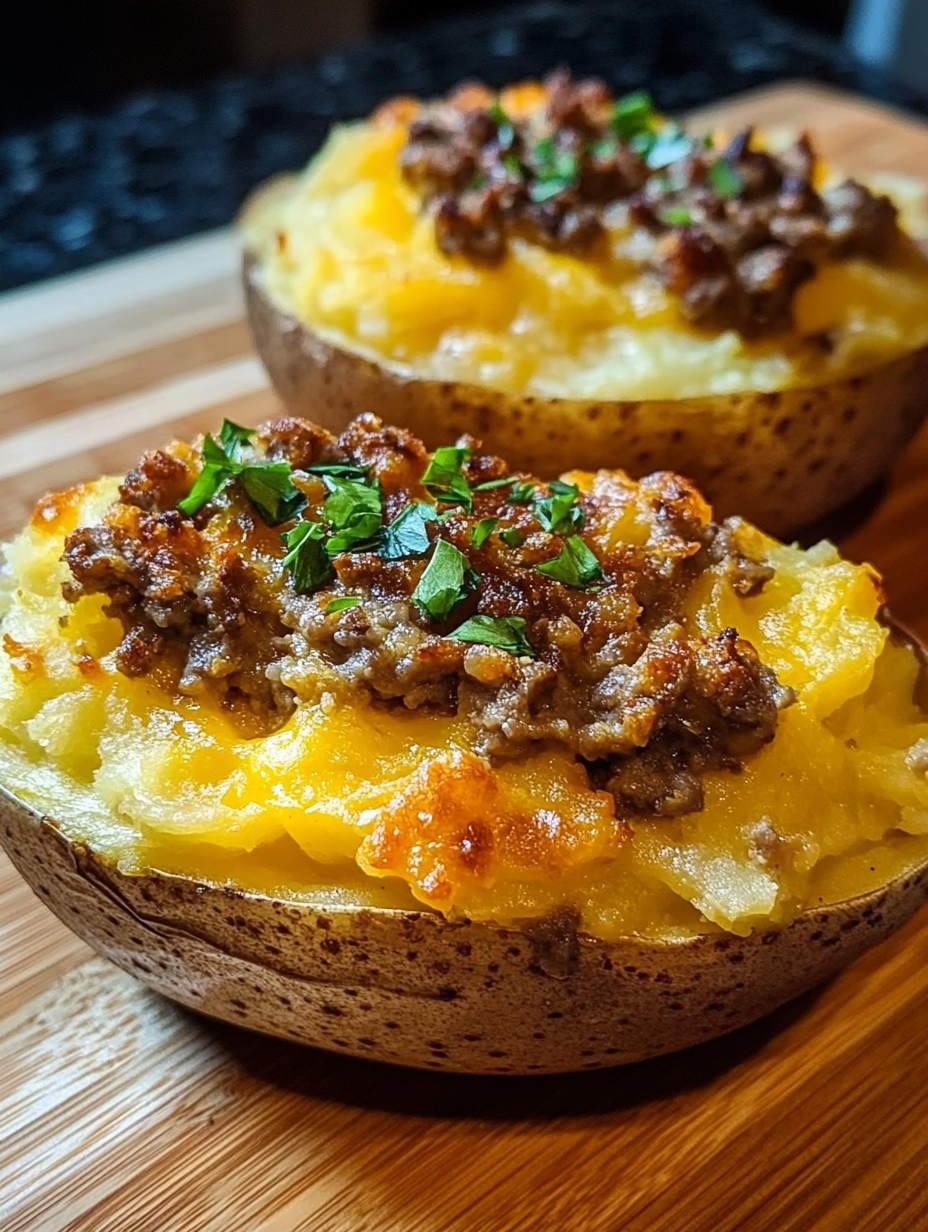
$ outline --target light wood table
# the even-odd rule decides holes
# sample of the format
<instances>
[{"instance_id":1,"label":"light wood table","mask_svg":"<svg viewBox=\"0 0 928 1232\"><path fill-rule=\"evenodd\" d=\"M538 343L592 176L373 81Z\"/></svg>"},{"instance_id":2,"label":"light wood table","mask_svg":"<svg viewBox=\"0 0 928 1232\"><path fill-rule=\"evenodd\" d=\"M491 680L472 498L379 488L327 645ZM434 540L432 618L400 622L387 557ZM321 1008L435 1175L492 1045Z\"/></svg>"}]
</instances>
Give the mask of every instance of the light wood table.
<instances>
[{"instance_id":1,"label":"light wood table","mask_svg":"<svg viewBox=\"0 0 928 1232\"><path fill-rule=\"evenodd\" d=\"M829 985L754 1027L695 1051L629 1068L559 1078L477 1079L405 1071L316 1052L215 1024L173 1006L90 953L26 888L4 858L0 864L0 1227L5 1232L258 1232L617 1232L924 1232L928 1227L928 911ZM223 231L0 299L0 536L13 532L43 490L130 465L145 446L216 425L224 414L248 424L274 411L275 404L242 322L234 239ZM928 128L882 109L812 87L784 86L715 108L723 120L814 127L834 161L862 169L928 172ZM897 617L928 635L928 432L923 432L897 468L885 498L842 546L882 569Z\"/></svg>"}]
</instances>

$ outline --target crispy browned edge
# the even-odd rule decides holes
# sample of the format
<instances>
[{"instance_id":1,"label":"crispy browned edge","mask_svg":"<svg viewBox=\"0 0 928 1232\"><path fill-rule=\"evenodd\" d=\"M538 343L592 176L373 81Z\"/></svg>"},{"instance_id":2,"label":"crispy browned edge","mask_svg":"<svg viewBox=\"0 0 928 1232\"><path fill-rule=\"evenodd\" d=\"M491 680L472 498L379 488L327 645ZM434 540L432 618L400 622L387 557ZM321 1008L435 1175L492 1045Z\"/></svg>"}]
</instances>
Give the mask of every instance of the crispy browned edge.
<instances>
[{"instance_id":1,"label":"crispy browned edge","mask_svg":"<svg viewBox=\"0 0 928 1232\"><path fill-rule=\"evenodd\" d=\"M513 394L486 386L418 378L396 366L375 361L325 339L272 299L265 289L259 256L245 251L243 274L248 316L256 348L285 407L338 433L356 415L367 410L416 433L431 449L468 431L482 440L487 450L506 458L513 467L548 479L568 469L623 468L635 477L660 469L671 469L692 478L712 502L719 517L739 514L782 539L836 510L883 475L928 413L928 345L864 374L823 385L775 392L748 392L672 400L574 400ZM256 190L242 211L243 224L289 187L293 177L280 177Z\"/></svg>"},{"instance_id":2,"label":"crispy browned edge","mask_svg":"<svg viewBox=\"0 0 928 1232\"><path fill-rule=\"evenodd\" d=\"M522 1074L590 1069L633 1062L701 1043L750 1023L817 985L903 924L928 898L928 862L866 896L806 912L787 927L737 937L716 932L685 941L659 941L630 937L608 943L577 931L577 913L566 907L560 914L518 929L447 919L435 912L322 906L264 896L165 874L126 875L62 832L59 825L0 787L0 842L26 881L57 916L94 949L162 994L215 1018L330 1050L417 1067L465 1072ZM928 663L924 646L883 613L892 630L922 661L918 700L928 709Z\"/></svg>"}]
</instances>

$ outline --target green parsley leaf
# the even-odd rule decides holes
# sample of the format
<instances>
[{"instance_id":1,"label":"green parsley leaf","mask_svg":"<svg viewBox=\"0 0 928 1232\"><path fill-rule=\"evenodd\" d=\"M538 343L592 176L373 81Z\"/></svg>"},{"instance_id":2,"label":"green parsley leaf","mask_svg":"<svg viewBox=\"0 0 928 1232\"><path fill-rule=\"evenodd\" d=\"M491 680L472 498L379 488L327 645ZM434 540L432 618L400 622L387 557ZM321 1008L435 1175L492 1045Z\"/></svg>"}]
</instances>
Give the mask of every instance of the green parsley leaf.
<instances>
[{"instance_id":1,"label":"green parsley leaf","mask_svg":"<svg viewBox=\"0 0 928 1232\"><path fill-rule=\"evenodd\" d=\"M269 462L244 465L228 451L238 453L253 433L229 421L224 421L220 436L225 438L226 448L219 444L208 433L204 438L202 449L203 467L188 496L178 503L177 509L187 516L192 516L218 494L228 479L236 478L248 497L270 526L290 519L306 501L293 484L291 466L285 462Z\"/></svg>"},{"instance_id":2,"label":"green parsley leaf","mask_svg":"<svg viewBox=\"0 0 928 1232\"><path fill-rule=\"evenodd\" d=\"M268 525L277 525L292 518L305 502L305 497L293 486L291 466L285 462L241 466L236 477L251 502L258 510Z\"/></svg>"},{"instance_id":3,"label":"green parsley leaf","mask_svg":"<svg viewBox=\"0 0 928 1232\"><path fill-rule=\"evenodd\" d=\"M579 166L576 152L556 145L550 137L538 141L534 149L535 165L535 178L529 189L529 196L535 203L540 203L575 185L579 174Z\"/></svg>"},{"instance_id":4,"label":"green parsley leaf","mask_svg":"<svg viewBox=\"0 0 928 1232\"><path fill-rule=\"evenodd\" d=\"M533 655L534 651L525 634L526 622L522 617L496 617L484 615L477 615L467 620L449 635L447 639L476 644L481 644L498 647L516 656Z\"/></svg>"},{"instance_id":5,"label":"green parsley leaf","mask_svg":"<svg viewBox=\"0 0 928 1232\"><path fill-rule=\"evenodd\" d=\"M438 521L434 507L424 502L416 502L406 507L386 528L380 553L381 557L386 560L395 560L424 554L429 550L430 541L426 527L428 522Z\"/></svg>"},{"instance_id":6,"label":"green parsley leaf","mask_svg":"<svg viewBox=\"0 0 928 1232\"><path fill-rule=\"evenodd\" d=\"M489 116L497 126L497 140L501 149L508 150L512 148L515 140L515 127L497 98L488 110Z\"/></svg>"},{"instance_id":7,"label":"green parsley leaf","mask_svg":"<svg viewBox=\"0 0 928 1232\"><path fill-rule=\"evenodd\" d=\"M669 166L690 154L693 148L693 140L676 125L668 125L659 132L647 151L646 158L647 165L654 170L659 170Z\"/></svg>"},{"instance_id":8,"label":"green parsley leaf","mask_svg":"<svg viewBox=\"0 0 928 1232\"><path fill-rule=\"evenodd\" d=\"M533 151L533 158L535 163L540 166L549 164L553 161L555 145L553 137L547 136L536 142Z\"/></svg>"},{"instance_id":9,"label":"green parsley leaf","mask_svg":"<svg viewBox=\"0 0 928 1232\"><path fill-rule=\"evenodd\" d=\"M466 595L473 576L467 557L445 539L437 539L433 553L412 595L412 599L424 614L436 621L444 621L453 609Z\"/></svg>"},{"instance_id":10,"label":"green parsley leaf","mask_svg":"<svg viewBox=\"0 0 928 1232\"><path fill-rule=\"evenodd\" d=\"M654 107L652 99L648 92L641 90L624 96L615 102L610 122L612 129L621 140L628 141L634 137L650 131L654 121Z\"/></svg>"},{"instance_id":11,"label":"green parsley leaf","mask_svg":"<svg viewBox=\"0 0 928 1232\"><path fill-rule=\"evenodd\" d=\"M477 174L471 179L467 185L467 191L476 192L481 191L486 188L489 182L487 175L483 174Z\"/></svg>"},{"instance_id":12,"label":"green parsley leaf","mask_svg":"<svg viewBox=\"0 0 928 1232\"><path fill-rule=\"evenodd\" d=\"M307 473L320 477L326 482L326 486L331 488L330 480L339 479L350 479L364 482L367 478L367 470L351 463L317 463L306 468Z\"/></svg>"},{"instance_id":13,"label":"green parsley leaf","mask_svg":"<svg viewBox=\"0 0 928 1232\"><path fill-rule=\"evenodd\" d=\"M552 172L555 177L560 179L577 180L579 166L577 156L574 151L558 147L555 152L552 164Z\"/></svg>"},{"instance_id":14,"label":"green parsley leaf","mask_svg":"<svg viewBox=\"0 0 928 1232\"><path fill-rule=\"evenodd\" d=\"M529 187L529 197L535 204L540 204L555 197L560 193L571 187L570 182L554 179L534 181Z\"/></svg>"},{"instance_id":15,"label":"green parsley leaf","mask_svg":"<svg viewBox=\"0 0 928 1232\"><path fill-rule=\"evenodd\" d=\"M661 221L669 226L689 226L693 224L694 220L690 211L683 207L675 206L670 206L663 209L659 215Z\"/></svg>"},{"instance_id":16,"label":"green parsley leaf","mask_svg":"<svg viewBox=\"0 0 928 1232\"><path fill-rule=\"evenodd\" d=\"M224 453L232 460L240 461L242 448L251 441L255 434L255 430L245 428L231 421L224 419L219 436L219 442Z\"/></svg>"},{"instance_id":17,"label":"green parsley leaf","mask_svg":"<svg viewBox=\"0 0 928 1232\"><path fill-rule=\"evenodd\" d=\"M354 479L335 478L331 491L323 505L323 514L335 531L345 530L361 517L372 514L382 519L382 494L379 483L376 479L373 484L362 483Z\"/></svg>"},{"instance_id":18,"label":"green parsley leaf","mask_svg":"<svg viewBox=\"0 0 928 1232\"><path fill-rule=\"evenodd\" d=\"M378 480L370 484L330 475L325 479L331 490L323 505L323 515L332 527L333 533L327 544L327 552L333 557L341 552L371 550L378 546L382 530L382 494Z\"/></svg>"},{"instance_id":19,"label":"green parsley leaf","mask_svg":"<svg viewBox=\"0 0 928 1232\"><path fill-rule=\"evenodd\" d=\"M727 199L737 196L744 187L742 178L734 168L723 159L718 159L708 167L707 178L710 185L720 197Z\"/></svg>"},{"instance_id":20,"label":"green parsley leaf","mask_svg":"<svg viewBox=\"0 0 928 1232\"><path fill-rule=\"evenodd\" d=\"M294 589L299 593L310 593L325 583L331 572L329 557L325 547L325 530L319 522L302 521L280 536L288 549L283 561L284 566L290 570L293 576Z\"/></svg>"},{"instance_id":21,"label":"green parsley leaf","mask_svg":"<svg viewBox=\"0 0 928 1232\"><path fill-rule=\"evenodd\" d=\"M480 521L472 528L470 536L470 546L476 550L482 547L489 537L497 527L500 520L496 517L488 517Z\"/></svg>"},{"instance_id":22,"label":"green parsley leaf","mask_svg":"<svg viewBox=\"0 0 928 1232\"><path fill-rule=\"evenodd\" d=\"M326 545L328 553L332 557L348 552L377 551L380 547L383 528L381 516L372 514L363 514L357 518L348 526L332 534Z\"/></svg>"},{"instance_id":23,"label":"green parsley leaf","mask_svg":"<svg viewBox=\"0 0 928 1232\"><path fill-rule=\"evenodd\" d=\"M565 542L557 557L535 567L536 571L573 588L584 589L593 583L603 579L603 571L595 555L580 536L572 535Z\"/></svg>"},{"instance_id":24,"label":"green parsley leaf","mask_svg":"<svg viewBox=\"0 0 928 1232\"><path fill-rule=\"evenodd\" d=\"M178 503L177 509L186 516L192 516L214 497L224 485L230 473L225 466L212 463L205 463L189 494Z\"/></svg>"},{"instance_id":25,"label":"green parsley leaf","mask_svg":"<svg viewBox=\"0 0 928 1232\"><path fill-rule=\"evenodd\" d=\"M520 482L515 484L508 498L508 504L527 505L532 501L536 488L534 483L528 482Z\"/></svg>"},{"instance_id":26,"label":"green parsley leaf","mask_svg":"<svg viewBox=\"0 0 928 1232\"><path fill-rule=\"evenodd\" d=\"M616 155L618 151L618 141L614 138L602 138L590 143L587 147L587 153L595 158L603 160L608 160Z\"/></svg>"},{"instance_id":27,"label":"green parsley leaf","mask_svg":"<svg viewBox=\"0 0 928 1232\"><path fill-rule=\"evenodd\" d=\"M362 602L360 596L354 595L349 595L334 598L328 603L325 609L325 614L331 614L350 609L359 605Z\"/></svg>"},{"instance_id":28,"label":"green parsley leaf","mask_svg":"<svg viewBox=\"0 0 928 1232\"><path fill-rule=\"evenodd\" d=\"M513 476L505 476L505 477L483 482L475 487L473 491L480 492L489 491L498 489L515 484L517 479Z\"/></svg>"},{"instance_id":29,"label":"green parsley leaf","mask_svg":"<svg viewBox=\"0 0 928 1232\"><path fill-rule=\"evenodd\" d=\"M510 527L500 532L499 537L506 545L512 548L516 548L520 546L525 542L526 536L516 528Z\"/></svg>"},{"instance_id":30,"label":"green parsley leaf","mask_svg":"<svg viewBox=\"0 0 928 1232\"><path fill-rule=\"evenodd\" d=\"M458 446L443 446L435 450L422 478L423 487L437 500L446 503L462 505L469 512L472 508L472 495L470 487L462 472L462 465L472 452L468 449Z\"/></svg>"},{"instance_id":31,"label":"green parsley leaf","mask_svg":"<svg viewBox=\"0 0 928 1232\"><path fill-rule=\"evenodd\" d=\"M505 153L501 159L501 164L509 175L520 179L524 178L524 173L522 164L518 157L512 153Z\"/></svg>"},{"instance_id":32,"label":"green parsley leaf","mask_svg":"<svg viewBox=\"0 0 928 1232\"><path fill-rule=\"evenodd\" d=\"M577 485L566 484L561 481L555 481L549 485L552 490L552 495L534 501L534 514L545 530L557 534L569 534L581 528L584 522L584 513L577 503L579 492Z\"/></svg>"}]
</instances>

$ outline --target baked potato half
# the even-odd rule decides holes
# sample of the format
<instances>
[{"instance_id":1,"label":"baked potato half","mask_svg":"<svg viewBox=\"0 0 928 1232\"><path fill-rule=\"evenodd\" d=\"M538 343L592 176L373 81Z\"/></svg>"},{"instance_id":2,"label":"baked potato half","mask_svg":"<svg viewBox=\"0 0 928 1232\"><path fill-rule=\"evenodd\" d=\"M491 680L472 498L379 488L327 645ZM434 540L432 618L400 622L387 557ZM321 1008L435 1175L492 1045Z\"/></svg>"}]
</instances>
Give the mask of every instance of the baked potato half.
<instances>
[{"instance_id":1,"label":"baked potato half","mask_svg":"<svg viewBox=\"0 0 928 1232\"><path fill-rule=\"evenodd\" d=\"M552 477L566 468L621 467L637 478L659 467L691 476L722 517L737 513L782 539L833 512L882 476L928 414L928 345L869 371L819 386L666 400L577 400L513 393L475 384L430 379L335 344L274 301L264 284L260 259L252 253L244 259L244 280L248 317L255 345L278 395L293 414L312 416L336 433L360 413L371 410L410 429L432 447L463 433L472 433L521 469Z\"/></svg>"},{"instance_id":2,"label":"baked potato half","mask_svg":"<svg viewBox=\"0 0 928 1232\"><path fill-rule=\"evenodd\" d=\"M620 472L572 473L548 484L510 469L470 437L430 454L415 436L362 416L339 437L293 417L149 451L132 471L46 496L5 554L0 683L0 840L36 893L91 945L159 990L208 1014L316 1045L426 1067L521 1074L617 1064L683 1047L739 1027L824 979L909 917L928 891L928 732L923 665L912 641L888 632L878 577L823 543L809 550L778 543L737 518L720 523L689 481L664 471L635 482Z\"/></svg>"},{"instance_id":3,"label":"baked potato half","mask_svg":"<svg viewBox=\"0 0 928 1232\"><path fill-rule=\"evenodd\" d=\"M248 314L257 349L277 390L293 414L312 416L336 432L365 410L412 429L431 446L468 431L518 466L549 478L568 467L620 466L636 477L662 467L694 478L721 516L737 513L782 538L840 506L882 476L928 412L928 261L913 238L924 231L924 187L897 179L870 190L822 165L805 134L790 146L747 133L688 138L637 95L613 101L603 85L556 75L542 86L530 83L493 94L471 86L436 104L399 100L364 123L339 127L303 174L275 179L252 194L240 217Z\"/></svg>"}]
</instances>

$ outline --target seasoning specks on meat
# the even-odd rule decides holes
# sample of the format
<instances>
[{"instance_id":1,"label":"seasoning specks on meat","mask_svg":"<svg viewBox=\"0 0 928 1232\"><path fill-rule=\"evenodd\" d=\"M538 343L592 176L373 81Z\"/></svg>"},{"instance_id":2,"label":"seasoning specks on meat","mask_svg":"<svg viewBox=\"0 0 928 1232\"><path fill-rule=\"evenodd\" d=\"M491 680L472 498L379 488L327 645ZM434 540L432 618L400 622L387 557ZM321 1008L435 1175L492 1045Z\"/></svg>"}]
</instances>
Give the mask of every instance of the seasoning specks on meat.
<instances>
[{"instance_id":1,"label":"seasoning specks on meat","mask_svg":"<svg viewBox=\"0 0 928 1232\"><path fill-rule=\"evenodd\" d=\"M899 236L893 203L852 180L818 191L817 159L807 133L778 152L758 148L751 127L741 130L719 151L710 138L692 138L657 115L643 93L615 101L602 80L576 80L562 70L544 82L544 103L526 114L507 116L494 93L480 86L463 87L442 101L425 104L411 121L399 163L434 218L437 245L446 253L488 263L501 262L512 239L518 238L576 255L592 254L604 242L614 219L625 219L641 232L634 257L676 296L683 315L694 324L717 329L733 328L750 337L789 327L794 294L820 263L854 257L886 260Z\"/></svg>"},{"instance_id":2,"label":"seasoning specks on meat","mask_svg":"<svg viewBox=\"0 0 928 1232\"><path fill-rule=\"evenodd\" d=\"M233 473L192 518L174 508L198 475L198 452L180 444L144 457L99 525L77 529L66 541L67 599L102 593L126 630L116 661L126 675L156 673L180 692L211 696L250 734L274 729L301 701L429 708L467 720L475 753L491 759L516 757L545 742L568 749L587 766L592 781L614 793L625 812L667 816L701 807L700 773L710 767L735 769L774 736L778 712L792 697L733 628L707 638L686 624L686 598L707 570L743 595L760 590L773 571L740 550L738 521L713 524L709 507L688 480L662 471L635 483L619 471L548 484L512 473L469 437L432 459L419 440L368 415L356 419L337 440L309 422L286 418L238 435L249 468L286 461L304 506L283 526L269 527ZM305 524L315 568L298 570L282 541L299 542L292 528ZM415 534L385 542L386 525L411 508L418 519ZM552 567L573 543L574 558L592 562L592 569ZM472 530L482 521L493 527L475 541ZM467 624L464 641L447 636Z\"/></svg>"}]
</instances>

